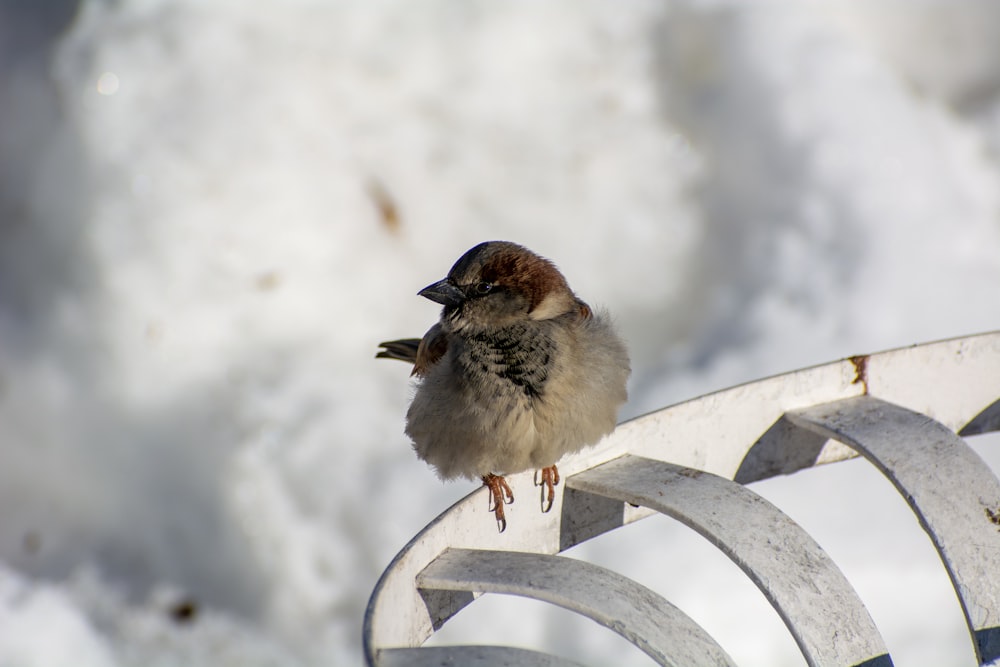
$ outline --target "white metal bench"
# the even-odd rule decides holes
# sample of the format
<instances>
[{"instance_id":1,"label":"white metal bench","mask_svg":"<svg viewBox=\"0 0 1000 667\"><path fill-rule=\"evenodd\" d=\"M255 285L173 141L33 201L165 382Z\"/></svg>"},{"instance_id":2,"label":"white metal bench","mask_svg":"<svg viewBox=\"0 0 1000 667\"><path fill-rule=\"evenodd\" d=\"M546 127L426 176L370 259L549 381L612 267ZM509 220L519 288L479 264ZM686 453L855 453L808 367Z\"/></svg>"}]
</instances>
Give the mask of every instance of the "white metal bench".
<instances>
[{"instance_id":1,"label":"white metal bench","mask_svg":"<svg viewBox=\"0 0 1000 667\"><path fill-rule=\"evenodd\" d=\"M422 647L437 629L483 592L521 595L558 605L608 626L662 665L732 665L732 660L708 633L662 596L611 570L556 554L590 538L657 512L671 516L704 536L742 569L777 611L810 665L880 667L893 664L878 629L846 578L813 539L789 517L743 484L860 455L875 465L907 501L936 548L958 596L980 665L1000 658L1000 482L961 436L1000 430L1000 331L848 359L743 385L663 409L624 423L598 446L558 462L564 480L551 513L525 512L501 535L487 515L486 489L475 491L434 520L399 553L381 577L370 599L364 622L364 651L369 665L569 665L578 664L546 653L501 646Z\"/></svg>"}]
</instances>

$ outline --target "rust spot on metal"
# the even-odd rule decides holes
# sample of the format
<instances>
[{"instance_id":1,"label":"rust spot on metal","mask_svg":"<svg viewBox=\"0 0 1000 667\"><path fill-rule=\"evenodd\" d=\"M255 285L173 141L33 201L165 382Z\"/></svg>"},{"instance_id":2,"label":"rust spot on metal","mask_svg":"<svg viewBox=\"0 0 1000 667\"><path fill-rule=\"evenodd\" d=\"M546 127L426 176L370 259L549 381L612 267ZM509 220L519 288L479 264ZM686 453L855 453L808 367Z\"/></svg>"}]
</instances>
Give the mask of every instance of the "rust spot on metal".
<instances>
[{"instance_id":1,"label":"rust spot on metal","mask_svg":"<svg viewBox=\"0 0 1000 667\"><path fill-rule=\"evenodd\" d=\"M862 384L865 396L869 393L867 367L870 355L857 355L849 358L849 361L855 366L855 377L852 381L852 384Z\"/></svg>"},{"instance_id":2,"label":"rust spot on metal","mask_svg":"<svg viewBox=\"0 0 1000 667\"><path fill-rule=\"evenodd\" d=\"M1000 506L995 511L990 509L989 507L984 507L985 513L989 521L993 524L998 527L998 531L1000 531Z\"/></svg>"}]
</instances>

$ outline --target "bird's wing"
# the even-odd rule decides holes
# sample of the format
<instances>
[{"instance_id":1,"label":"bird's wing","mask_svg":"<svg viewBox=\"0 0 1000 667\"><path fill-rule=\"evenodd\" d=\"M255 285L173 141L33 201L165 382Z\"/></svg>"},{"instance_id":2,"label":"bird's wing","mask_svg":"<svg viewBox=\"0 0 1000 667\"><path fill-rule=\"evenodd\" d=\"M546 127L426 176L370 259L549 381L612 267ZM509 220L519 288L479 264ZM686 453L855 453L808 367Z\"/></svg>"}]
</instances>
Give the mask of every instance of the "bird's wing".
<instances>
[{"instance_id":1,"label":"bird's wing","mask_svg":"<svg viewBox=\"0 0 1000 667\"><path fill-rule=\"evenodd\" d=\"M448 344L448 339L439 322L429 329L419 344L412 374L419 376L425 375L430 369L435 364L443 357L447 350Z\"/></svg>"},{"instance_id":2,"label":"bird's wing","mask_svg":"<svg viewBox=\"0 0 1000 667\"><path fill-rule=\"evenodd\" d=\"M376 358L385 358L396 359L414 364L413 365L412 375L423 376L445 353L447 349L447 338L440 325L436 324L420 339L413 338L382 342L378 345L383 349L376 354Z\"/></svg>"}]
</instances>

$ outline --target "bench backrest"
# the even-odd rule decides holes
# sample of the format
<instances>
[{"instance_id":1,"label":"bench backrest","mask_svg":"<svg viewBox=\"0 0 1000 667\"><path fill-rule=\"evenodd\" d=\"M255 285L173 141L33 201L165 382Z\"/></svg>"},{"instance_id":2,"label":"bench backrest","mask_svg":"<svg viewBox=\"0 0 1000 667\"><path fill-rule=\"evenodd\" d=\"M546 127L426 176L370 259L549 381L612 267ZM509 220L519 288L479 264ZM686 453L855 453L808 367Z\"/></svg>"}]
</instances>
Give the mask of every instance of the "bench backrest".
<instances>
[{"instance_id":1,"label":"bench backrest","mask_svg":"<svg viewBox=\"0 0 1000 667\"><path fill-rule=\"evenodd\" d=\"M364 651L369 665L575 665L550 654L501 646L421 647L446 621L484 592L521 595L561 606L608 626L663 665L731 665L733 661L708 633L662 596L611 570L557 554L578 543L657 512L671 516L707 538L738 565L774 606L810 665L880 666L893 664L876 626L846 578L806 531L744 484L860 455L875 465L905 498L938 551L960 601L980 665L1000 658L1000 481L961 437L1000 429L1000 331L847 359L750 383L675 405L624 423L600 445L558 462L563 478L553 511L520 513L516 524L501 535L488 515L484 488L472 493L429 524L392 561L373 592L364 621Z\"/></svg>"}]
</instances>

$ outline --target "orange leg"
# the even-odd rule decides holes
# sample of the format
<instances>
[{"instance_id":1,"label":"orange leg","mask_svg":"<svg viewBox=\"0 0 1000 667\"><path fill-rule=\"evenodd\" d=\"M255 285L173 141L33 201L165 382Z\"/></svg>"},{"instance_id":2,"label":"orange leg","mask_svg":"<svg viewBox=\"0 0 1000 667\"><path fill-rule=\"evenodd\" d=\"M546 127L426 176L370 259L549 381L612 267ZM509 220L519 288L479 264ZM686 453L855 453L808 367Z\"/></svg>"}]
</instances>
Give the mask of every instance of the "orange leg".
<instances>
[{"instance_id":1,"label":"orange leg","mask_svg":"<svg viewBox=\"0 0 1000 667\"><path fill-rule=\"evenodd\" d=\"M541 479L539 486L543 486L543 513L550 511L554 501L555 494L554 487L559 484L560 478L557 467L554 463L553 465L541 469L540 473ZM544 494L547 489L547 495Z\"/></svg>"},{"instance_id":2,"label":"orange leg","mask_svg":"<svg viewBox=\"0 0 1000 667\"><path fill-rule=\"evenodd\" d=\"M490 511L494 512L498 527L499 532L503 533L507 526L503 505L514 502L514 497L512 492L504 477L490 473L482 477L483 483L489 490L490 494Z\"/></svg>"}]
</instances>

